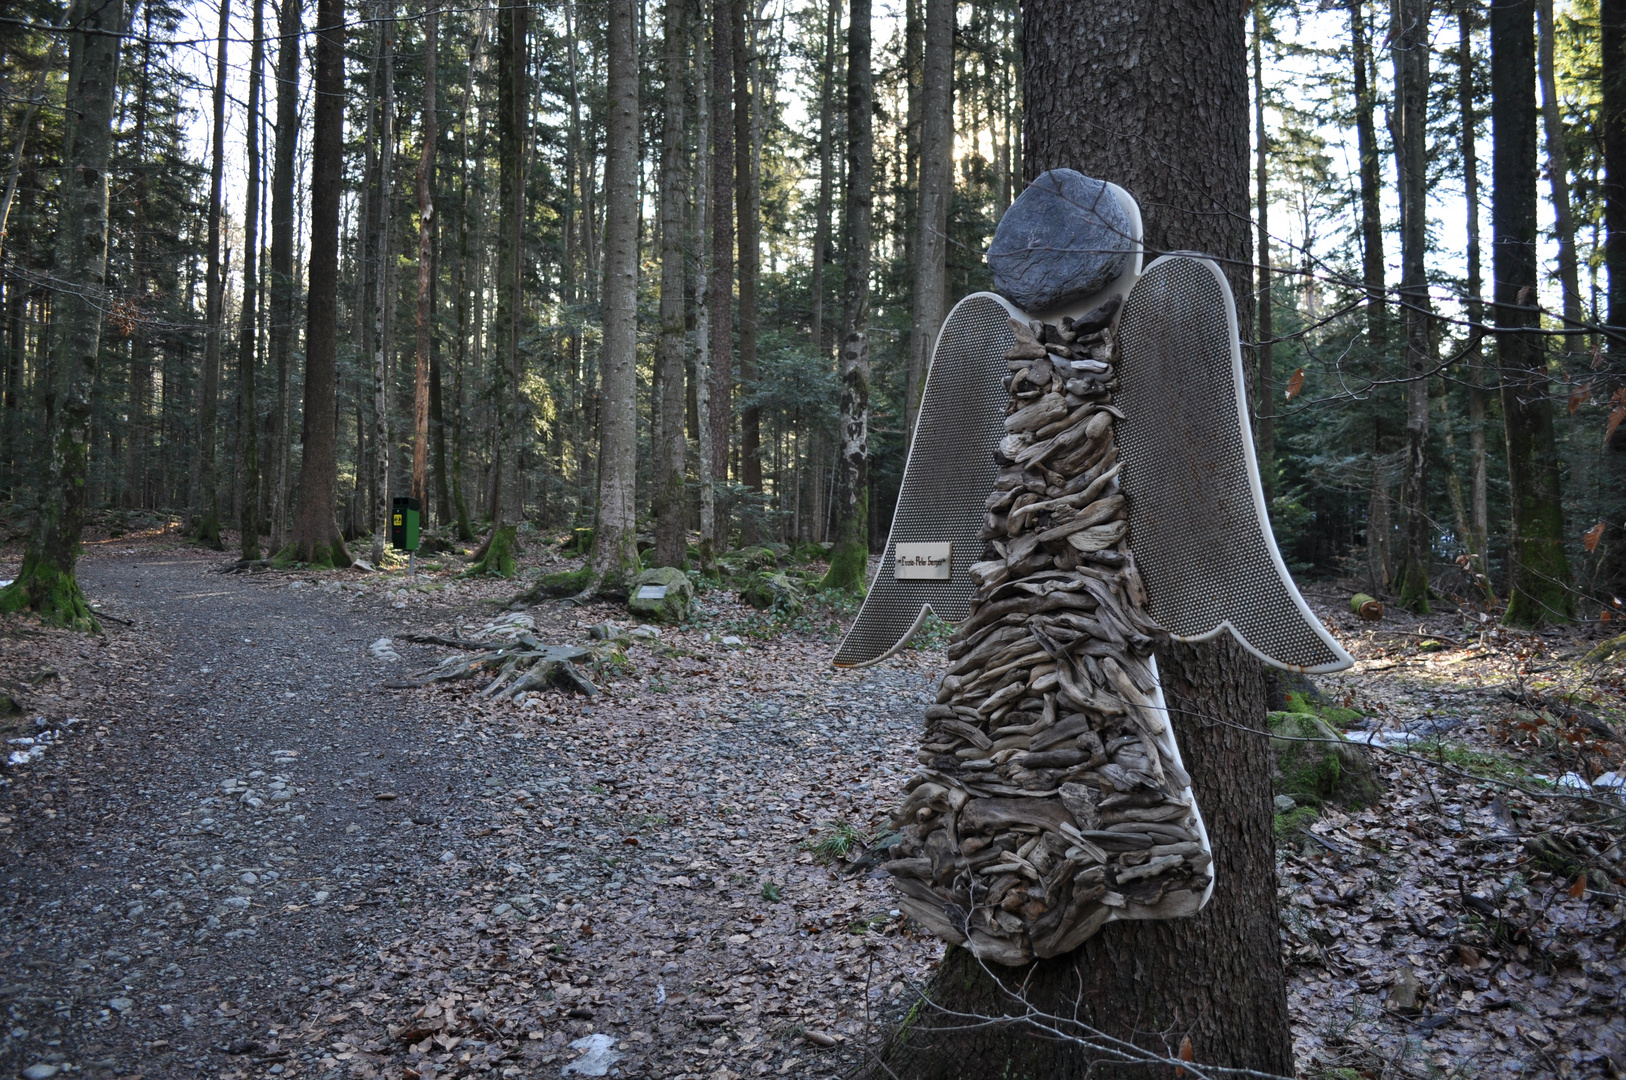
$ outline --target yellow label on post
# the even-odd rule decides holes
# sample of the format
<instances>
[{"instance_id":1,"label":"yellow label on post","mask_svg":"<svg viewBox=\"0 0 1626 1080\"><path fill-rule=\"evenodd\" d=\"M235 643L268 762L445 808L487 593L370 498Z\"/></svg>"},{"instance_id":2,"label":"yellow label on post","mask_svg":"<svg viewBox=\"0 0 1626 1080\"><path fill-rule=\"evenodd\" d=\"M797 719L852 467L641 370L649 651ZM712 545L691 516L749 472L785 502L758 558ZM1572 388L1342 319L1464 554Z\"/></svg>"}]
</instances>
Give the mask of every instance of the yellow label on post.
<instances>
[{"instance_id":1,"label":"yellow label on post","mask_svg":"<svg viewBox=\"0 0 1626 1080\"><path fill-rule=\"evenodd\" d=\"M403 524L403 515L398 513L393 516L393 525L399 526Z\"/></svg>"}]
</instances>

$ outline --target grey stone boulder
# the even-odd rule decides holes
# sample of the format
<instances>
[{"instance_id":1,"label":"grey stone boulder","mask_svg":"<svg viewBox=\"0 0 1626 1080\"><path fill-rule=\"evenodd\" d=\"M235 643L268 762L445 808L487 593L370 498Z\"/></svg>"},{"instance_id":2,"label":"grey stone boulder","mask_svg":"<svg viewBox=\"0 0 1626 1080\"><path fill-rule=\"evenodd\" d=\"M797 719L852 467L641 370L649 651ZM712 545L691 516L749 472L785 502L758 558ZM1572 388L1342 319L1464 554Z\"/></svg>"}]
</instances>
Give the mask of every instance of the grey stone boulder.
<instances>
[{"instance_id":1,"label":"grey stone boulder","mask_svg":"<svg viewBox=\"0 0 1626 1080\"><path fill-rule=\"evenodd\" d=\"M999 222L987 255L996 291L1024 310L1040 311L1096 293L1120 273L1128 261L1133 242L1129 217L1105 183L1069 169L1053 169L1042 174L1020 194Z\"/></svg>"},{"instance_id":2,"label":"grey stone boulder","mask_svg":"<svg viewBox=\"0 0 1626 1080\"><path fill-rule=\"evenodd\" d=\"M633 578L628 585L628 612L654 622L679 624L687 620L694 593L692 583L683 571L667 566L644 571Z\"/></svg>"}]
</instances>

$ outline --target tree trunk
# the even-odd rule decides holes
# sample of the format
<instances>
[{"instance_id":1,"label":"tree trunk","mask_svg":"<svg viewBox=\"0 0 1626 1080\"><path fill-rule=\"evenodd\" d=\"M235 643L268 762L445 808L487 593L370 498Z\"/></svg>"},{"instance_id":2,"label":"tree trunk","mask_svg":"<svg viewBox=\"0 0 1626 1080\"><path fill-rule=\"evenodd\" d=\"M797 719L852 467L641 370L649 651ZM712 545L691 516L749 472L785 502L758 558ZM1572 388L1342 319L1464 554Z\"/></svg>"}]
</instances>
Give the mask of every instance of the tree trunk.
<instances>
[{"instance_id":1,"label":"tree trunk","mask_svg":"<svg viewBox=\"0 0 1626 1080\"><path fill-rule=\"evenodd\" d=\"M47 624L94 631L99 627L76 581L75 566L86 503L93 391L96 381L106 286L108 219L108 169L112 143L112 124L125 11L123 0L93 5L80 0L71 11L73 70L64 101L66 115L73 118L71 138L64 139L63 206L59 219L54 273L62 285L53 295L51 361L46 389L46 466L35 518L16 579L0 592L0 611L31 609Z\"/></svg>"},{"instance_id":2,"label":"tree trunk","mask_svg":"<svg viewBox=\"0 0 1626 1080\"><path fill-rule=\"evenodd\" d=\"M1626 350L1626 0L1600 0L1602 91L1601 119L1604 168L1601 190L1604 203L1605 233L1604 260L1608 270L1607 320L1612 329L1607 342L1611 362L1618 368ZM1614 596L1626 596L1626 528L1622 524L1620 493L1626 490L1626 424L1622 424L1609 444L1604 466L1615 501L1614 525L1607 529L1603 540L1608 546L1600 576L1602 585Z\"/></svg>"},{"instance_id":3,"label":"tree trunk","mask_svg":"<svg viewBox=\"0 0 1626 1080\"><path fill-rule=\"evenodd\" d=\"M867 445L870 386L869 323L873 186L873 76L871 66L871 0L851 0L848 36L847 122L847 170L845 192L845 289L841 354L842 397L840 402L841 472L835 543L823 587L863 591L867 585L869 479Z\"/></svg>"},{"instance_id":4,"label":"tree trunk","mask_svg":"<svg viewBox=\"0 0 1626 1080\"><path fill-rule=\"evenodd\" d=\"M482 556L469 571L511 577L515 571L514 552L516 530L522 515L519 457L521 446L519 331L522 314L521 300L525 195L523 179L523 162L528 104L526 45L528 9L521 6L505 6L498 9L498 117L499 207L496 279L497 306L492 335L496 348L494 390L497 409L497 494L491 533Z\"/></svg>"},{"instance_id":5,"label":"tree trunk","mask_svg":"<svg viewBox=\"0 0 1626 1080\"><path fill-rule=\"evenodd\" d=\"M1400 605L1417 614L1429 613L1429 575L1432 538L1427 502L1430 370L1433 365L1430 303L1426 273L1428 162L1427 136L1429 21L1430 0L1395 0L1390 38L1395 72L1395 154L1401 213L1402 275L1400 293L1405 309L1406 339L1406 438L1401 490L1402 525L1405 547L1396 582Z\"/></svg>"},{"instance_id":6,"label":"tree trunk","mask_svg":"<svg viewBox=\"0 0 1626 1080\"><path fill-rule=\"evenodd\" d=\"M688 6L685 0L667 0L665 7L665 79L660 204L662 249L660 305L661 335L657 358L660 394L653 407L660 418L660 441L654 449L653 515L655 519L655 565L682 568L687 566L684 414L685 398L685 245L689 174L685 140L685 105L688 93Z\"/></svg>"},{"instance_id":7,"label":"tree trunk","mask_svg":"<svg viewBox=\"0 0 1626 1080\"><path fill-rule=\"evenodd\" d=\"M636 542L636 327L638 231L639 96L634 0L610 0L607 31L608 111L606 126L605 194L604 307L598 501L592 567L600 580L636 574L639 560Z\"/></svg>"},{"instance_id":8,"label":"tree trunk","mask_svg":"<svg viewBox=\"0 0 1626 1080\"><path fill-rule=\"evenodd\" d=\"M260 479L258 413L256 394L257 367L258 215L260 201L261 161L258 136L264 59L263 0L253 0L253 24L246 131L247 182L244 215L243 299L241 309L238 369L238 459L241 465L242 491L240 502L240 557L247 560L260 558L258 509Z\"/></svg>"},{"instance_id":9,"label":"tree trunk","mask_svg":"<svg viewBox=\"0 0 1626 1080\"><path fill-rule=\"evenodd\" d=\"M711 307L713 273L710 201L713 155L709 149L712 123L710 61L704 30L697 35L695 71L697 127L694 194L694 243L698 256L698 270L694 285L696 347L694 377L699 504L698 509L702 571L709 573L714 569L715 539L717 535L714 477L714 441L712 433L712 344ZM696 22L703 26L703 12Z\"/></svg>"},{"instance_id":10,"label":"tree trunk","mask_svg":"<svg viewBox=\"0 0 1626 1080\"><path fill-rule=\"evenodd\" d=\"M710 432L714 484L727 481L732 410L733 363L734 189L735 176L734 125L732 103L733 59L732 0L712 0L711 101L711 201L712 226L709 317L711 324ZM714 546L719 552L727 547L728 536L728 514L714 514Z\"/></svg>"},{"instance_id":11,"label":"tree trunk","mask_svg":"<svg viewBox=\"0 0 1626 1080\"><path fill-rule=\"evenodd\" d=\"M1509 603L1505 618L1510 624L1531 626L1569 619L1574 609L1564 537L1559 468L1544 351L1539 336L1525 331L1538 325L1537 180L1534 20L1534 0L1503 0L1491 8L1493 155L1493 261L1494 297L1511 506Z\"/></svg>"},{"instance_id":12,"label":"tree trunk","mask_svg":"<svg viewBox=\"0 0 1626 1080\"><path fill-rule=\"evenodd\" d=\"M1258 247L1257 336L1256 431L1259 468L1267 511L1272 507L1275 494L1274 422L1275 418L1272 269L1270 263L1268 160L1269 141L1265 125L1263 69L1262 61L1265 7L1264 0L1254 0L1252 46L1256 151L1256 204Z\"/></svg>"},{"instance_id":13,"label":"tree trunk","mask_svg":"<svg viewBox=\"0 0 1626 1080\"><path fill-rule=\"evenodd\" d=\"M429 503L427 478L431 384L430 371L434 313L433 309L434 173L437 138L436 93L438 0L428 0L425 16L424 59L425 68L422 113L421 149L416 180L419 217L413 416L414 424L411 493L426 510Z\"/></svg>"},{"instance_id":14,"label":"tree trunk","mask_svg":"<svg viewBox=\"0 0 1626 1080\"><path fill-rule=\"evenodd\" d=\"M1171 646L1159 659L1163 685L1204 818L1211 821L1217 890L1209 904L1189 921L1110 924L1075 953L1012 974L1033 979L1026 994L1035 1005L1078 1018L1105 1034L1160 1051L1176 1051L1189 1036L1194 1058L1203 1063L1292 1075L1293 1063L1277 921L1270 762L1263 729L1265 703L1260 666L1226 635L1204 644ZM1146 245L1151 250L1201 249L1221 259L1231 280L1243 337L1253 332L1249 195L1248 51L1242 7L1117 0L1033 0L1024 7L1024 166L1030 178L1049 168L1068 167L1121 184L1138 199L1145 217ZM1015 1024L936 1034L919 1068L909 1059L897 1074L913 1078L1002 1075L1060 1077L1154 1076L1146 1067L1122 1068L1080 1046L1035 1037ZM932 999L949 1008L986 1009L997 1001L991 981L955 951L931 986Z\"/></svg>"},{"instance_id":15,"label":"tree trunk","mask_svg":"<svg viewBox=\"0 0 1626 1080\"><path fill-rule=\"evenodd\" d=\"M1363 0L1350 0L1353 86L1359 160L1363 281L1367 296L1367 346L1376 378L1384 378L1383 359L1387 344L1387 314L1385 304L1385 267L1381 208L1382 180L1374 117L1376 105L1375 79ZM1389 476L1382 458L1387 451L1388 434L1380 412L1374 409L1372 423L1373 475L1366 524L1370 588L1380 593L1390 585L1390 551ZM1375 405L1381 392L1375 389L1372 396Z\"/></svg>"},{"instance_id":16,"label":"tree trunk","mask_svg":"<svg viewBox=\"0 0 1626 1080\"><path fill-rule=\"evenodd\" d=\"M311 166L310 230L302 457L291 542L293 559L319 565L349 566L350 558L336 522L337 454L337 412L336 359L339 214L343 173L344 47L344 0L318 0L314 73L314 97Z\"/></svg>"},{"instance_id":17,"label":"tree trunk","mask_svg":"<svg viewBox=\"0 0 1626 1080\"><path fill-rule=\"evenodd\" d=\"M1467 219L1467 290L1466 313L1470 322L1477 325L1483 318L1479 200L1480 196L1476 147L1477 118L1473 92L1472 9L1464 8L1458 15L1459 43L1458 53L1459 77L1458 87L1465 200ZM1492 601L1496 596L1489 577L1488 552L1488 481L1486 439L1487 407L1483 350L1476 340L1466 359L1465 372L1467 386L1471 472L1468 505L1469 532L1466 540L1479 584Z\"/></svg>"},{"instance_id":18,"label":"tree trunk","mask_svg":"<svg viewBox=\"0 0 1626 1080\"><path fill-rule=\"evenodd\" d=\"M216 437L224 290L224 276L220 248L224 151L225 89L230 0L220 0L213 108L212 158L208 218L205 347L198 414L199 433L194 502L194 535L201 542L217 550L222 549L216 454Z\"/></svg>"},{"instance_id":19,"label":"tree trunk","mask_svg":"<svg viewBox=\"0 0 1626 1080\"><path fill-rule=\"evenodd\" d=\"M271 263L269 345L275 367L276 395L272 413L270 446L272 483L269 515L271 550L281 552L288 535L287 506L291 419L290 368L297 284L293 251L295 160L299 122L299 34L301 26L301 0L282 0L277 61L278 97L270 213L270 259Z\"/></svg>"},{"instance_id":20,"label":"tree trunk","mask_svg":"<svg viewBox=\"0 0 1626 1080\"><path fill-rule=\"evenodd\" d=\"M823 361L827 359L829 346L826 336L824 303L826 290L825 269L829 257L833 186L832 162L834 137L833 126L834 69L840 0L825 0L825 28L823 52L820 63L819 135L819 182L815 212L815 228L811 270L811 337L814 348Z\"/></svg>"},{"instance_id":21,"label":"tree trunk","mask_svg":"<svg viewBox=\"0 0 1626 1080\"><path fill-rule=\"evenodd\" d=\"M905 432L907 449L912 439L932 352L946 311L948 212L953 190L953 145L955 0L926 0L920 119L920 159L918 169L918 203L913 240L914 266L914 303L907 374Z\"/></svg>"},{"instance_id":22,"label":"tree trunk","mask_svg":"<svg viewBox=\"0 0 1626 1080\"><path fill-rule=\"evenodd\" d=\"M738 344L740 393L747 401L742 405L740 421L740 474L743 485L760 492L762 484L760 409L748 401L756 393L757 333L756 296L760 264L760 201L759 174L755 151L755 124L760 88L752 85L754 38L752 31L753 0L735 0L732 16L734 83L735 164L738 229Z\"/></svg>"},{"instance_id":23,"label":"tree trunk","mask_svg":"<svg viewBox=\"0 0 1626 1080\"><path fill-rule=\"evenodd\" d=\"M151 289L150 175L146 163L152 76L152 8L143 8L145 28L141 46L141 64L136 91L133 159L137 168L131 180L135 205L134 219L132 223L134 255L133 282L134 303L144 316ZM146 506L146 457L150 441L149 424L153 386L152 341L145 317L137 320L131 332L128 431L126 443L124 506L141 509ZM5 215L16 181L16 169L21 163L22 139L27 133L35 105L31 99L21 127L5 204L0 206L0 240L3 240ZM41 86L37 83L33 95L37 97Z\"/></svg>"},{"instance_id":24,"label":"tree trunk","mask_svg":"<svg viewBox=\"0 0 1626 1080\"><path fill-rule=\"evenodd\" d=\"M393 308L390 267L392 261L391 232L393 201L395 3L388 0L379 9L381 86L378 108L379 183L375 195L378 205L373 221L377 232L377 263L374 269L371 302L371 365L375 429L372 468L373 491L367 524L371 534L371 558L375 567L381 566L387 539L390 502L391 439L389 429L389 333Z\"/></svg>"},{"instance_id":25,"label":"tree trunk","mask_svg":"<svg viewBox=\"0 0 1626 1080\"><path fill-rule=\"evenodd\" d=\"M1569 168L1561 106L1556 85L1555 64L1555 26L1552 0L1538 0L1537 10L1539 30L1538 61L1542 98L1542 120L1547 153L1547 166L1554 217L1554 232L1558 247L1559 280L1563 292L1562 311L1568 328L1576 333L1565 339L1575 353L1583 335L1578 330L1583 318L1576 249L1575 224L1569 189Z\"/></svg>"}]
</instances>

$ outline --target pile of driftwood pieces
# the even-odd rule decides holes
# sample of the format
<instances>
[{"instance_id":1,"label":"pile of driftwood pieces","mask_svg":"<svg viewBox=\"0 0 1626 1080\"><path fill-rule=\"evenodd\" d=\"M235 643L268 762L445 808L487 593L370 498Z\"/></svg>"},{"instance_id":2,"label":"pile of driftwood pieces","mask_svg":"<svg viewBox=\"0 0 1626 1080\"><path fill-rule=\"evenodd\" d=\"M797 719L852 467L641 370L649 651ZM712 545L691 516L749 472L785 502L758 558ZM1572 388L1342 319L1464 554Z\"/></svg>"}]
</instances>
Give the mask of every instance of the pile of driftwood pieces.
<instances>
[{"instance_id":1,"label":"pile of driftwood pieces","mask_svg":"<svg viewBox=\"0 0 1626 1080\"><path fill-rule=\"evenodd\" d=\"M1167 718L1151 654L1167 635L1145 615L1145 590L1126 543L1127 517L1114 440L1112 319L1116 300L1081 318L1056 325L1012 322L1017 342L1009 354L1007 434L995 454L1000 470L987 504L984 560L969 567L977 591L947 650L951 665L927 718L921 764L892 823L901 836L886 867L894 876L906 911L947 941L968 945L983 959L1010 965L1069 952L1113 919L1163 918L1193 913L1204 903L1211 879L1208 842Z\"/></svg>"},{"instance_id":2,"label":"pile of driftwood pieces","mask_svg":"<svg viewBox=\"0 0 1626 1080\"><path fill-rule=\"evenodd\" d=\"M555 687L594 696L599 690L574 663L592 656L591 649L576 646L544 645L534 635L534 620L525 614L505 616L482 628L478 637L465 638L460 629L456 636L400 634L400 640L421 644L438 645L463 650L446 658L414 680L387 684L392 689L419 688L437 683L479 677L491 679L480 691L481 698L510 698L525 692Z\"/></svg>"}]
</instances>

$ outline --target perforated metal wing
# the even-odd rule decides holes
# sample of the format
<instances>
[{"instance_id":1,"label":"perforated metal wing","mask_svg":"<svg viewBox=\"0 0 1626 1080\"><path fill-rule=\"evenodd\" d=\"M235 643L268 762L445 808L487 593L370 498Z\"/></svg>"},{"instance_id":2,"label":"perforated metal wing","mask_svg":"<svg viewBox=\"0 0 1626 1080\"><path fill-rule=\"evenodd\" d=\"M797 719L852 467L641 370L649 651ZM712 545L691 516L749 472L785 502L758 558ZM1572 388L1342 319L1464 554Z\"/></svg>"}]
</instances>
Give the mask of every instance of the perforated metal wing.
<instances>
[{"instance_id":1,"label":"perforated metal wing","mask_svg":"<svg viewBox=\"0 0 1626 1080\"><path fill-rule=\"evenodd\" d=\"M1015 342L1008 319L1025 315L996 295L977 292L958 302L945 321L934 351L917 424L883 560L856 619L839 648L834 661L837 667L861 666L884 659L906 643L929 609L948 623L965 618L973 585L966 569L981 557L984 543L977 538L983 523L985 497L992 490L996 469L993 453L1004 433L1003 418L1007 396L999 381L1005 370L1004 356ZM896 580L894 563L898 543L951 542L952 562L948 580Z\"/></svg>"},{"instance_id":2,"label":"perforated metal wing","mask_svg":"<svg viewBox=\"0 0 1626 1080\"><path fill-rule=\"evenodd\" d=\"M1281 558L1268 522L1246 411L1246 396L1233 296L1217 263L1202 257L1165 256L1148 265L1128 296L1119 317L1118 403L1127 418L1117 424L1122 486L1128 497L1131 548L1147 586L1150 614L1177 638L1199 641L1229 628L1244 646L1274 666L1314 673L1345 669L1353 661L1308 609Z\"/></svg>"}]
</instances>

